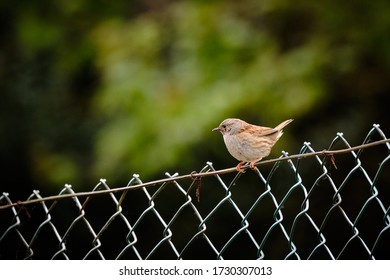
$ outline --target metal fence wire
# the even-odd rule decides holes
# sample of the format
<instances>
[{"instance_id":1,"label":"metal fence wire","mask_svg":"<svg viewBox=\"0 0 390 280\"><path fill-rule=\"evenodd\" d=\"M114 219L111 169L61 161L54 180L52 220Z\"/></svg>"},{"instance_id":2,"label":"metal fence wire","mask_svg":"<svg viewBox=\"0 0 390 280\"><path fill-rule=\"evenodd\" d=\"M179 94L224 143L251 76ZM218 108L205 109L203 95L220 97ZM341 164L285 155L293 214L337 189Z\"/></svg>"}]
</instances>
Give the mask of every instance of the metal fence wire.
<instances>
[{"instance_id":1,"label":"metal fence wire","mask_svg":"<svg viewBox=\"0 0 390 280\"><path fill-rule=\"evenodd\" d=\"M285 152L277 159L260 162L254 170L247 169L244 173L238 173L233 169L215 170L213 164L208 162L201 171L182 176L166 173L167 177L156 181L143 183L138 175L133 176L126 187L113 188L102 178L91 192L78 193L68 184L56 196L42 197L39 191L35 191L24 201L12 201L9 193L3 192L0 197L0 258L5 259L388 259L390 255L390 170L389 166L390 152L389 140L377 124L373 126L360 146L352 147L342 133L337 134L326 151L316 152L309 142L304 143L298 154L290 156Z\"/></svg>"}]
</instances>

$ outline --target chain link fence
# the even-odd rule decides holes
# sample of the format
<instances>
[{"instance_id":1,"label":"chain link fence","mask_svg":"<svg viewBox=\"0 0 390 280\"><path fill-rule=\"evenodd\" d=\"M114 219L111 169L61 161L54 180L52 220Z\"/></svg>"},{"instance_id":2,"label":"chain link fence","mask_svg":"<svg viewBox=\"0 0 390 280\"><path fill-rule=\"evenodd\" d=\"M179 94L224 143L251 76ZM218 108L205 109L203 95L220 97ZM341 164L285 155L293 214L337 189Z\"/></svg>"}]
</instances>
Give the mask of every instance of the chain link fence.
<instances>
[{"instance_id":1,"label":"chain link fence","mask_svg":"<svg viewBox=\"0 0 390 280\"><path fill-rule=\"evenodd\" d=\"M113 188L102 178L91 192L77 193L67 184L57 196L42 197L39 191L35 191L24 201L13 201L10 194L3 192L0 197L0 259L386 259L390 258L390 168L388 163L390 158L390 141L378 125L374 125L360 146L352 147L342 133L338 133L326 151L316 152L311 143L305 142L298 154L290 156L284 151L278 159L261 161L254 170L247 169L244 173L237 173L235 169L215 170L213 164L208 162L201 171L182 176L166 173L166 179L143 183L138 175L134 175L126 187Z\"/></svg>"}]
</instances>

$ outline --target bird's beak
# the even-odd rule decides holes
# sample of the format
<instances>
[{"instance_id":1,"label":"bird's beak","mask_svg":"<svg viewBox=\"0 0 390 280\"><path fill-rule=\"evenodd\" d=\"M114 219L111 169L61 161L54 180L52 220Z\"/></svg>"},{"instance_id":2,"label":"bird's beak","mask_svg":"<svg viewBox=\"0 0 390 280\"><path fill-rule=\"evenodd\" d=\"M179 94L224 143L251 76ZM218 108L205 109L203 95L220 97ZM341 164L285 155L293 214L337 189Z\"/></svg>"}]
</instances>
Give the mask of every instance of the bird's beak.
<instances>
[{"instance_id":1,"label":"bird's beak","mask_svg":"<svg viewBox=\"0 0 390 280\"><path fill-rule=\"evenodd\" d=\"M211 130L213 131L220 131L220 128L218 127L213 129Z\"/></svg>"}]
</instances>

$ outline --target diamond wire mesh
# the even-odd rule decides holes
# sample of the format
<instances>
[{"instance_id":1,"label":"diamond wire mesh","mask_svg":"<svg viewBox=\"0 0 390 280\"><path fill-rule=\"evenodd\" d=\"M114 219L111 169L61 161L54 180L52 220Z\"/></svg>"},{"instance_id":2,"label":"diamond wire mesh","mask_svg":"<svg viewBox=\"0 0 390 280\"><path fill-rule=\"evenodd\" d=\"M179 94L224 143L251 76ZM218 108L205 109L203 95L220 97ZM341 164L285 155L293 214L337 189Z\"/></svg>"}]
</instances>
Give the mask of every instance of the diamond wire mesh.
<instances>
[{"instance_id":1,"label":"diamond wire mesh","mask_svg":"<svg viewBox=\"0 0 390 280\"><path fill-rule=\"evenodd\" d=\"M385 259L390 257L388 250L390 241L390 211L389 171L390 145L388 142L375 148L355 150L351 149L348 153L327 157L317 153L314 157L280 160L271 167L264 166L235 175L215 172L214 176L206 176L191 180L177 179L179 175L166 173L167 179L163 183L130 191L92 195L64 199L60 196L75 193L70 185L65 185L54 202L44 200L26 205L14 205L0 210L0 258L5 259L347 259ZM373 138L388 139L378 125L374 125L362 143L369 143ZM331 143L328 151L337 147L352 148L342 133L338 133ZM101 179L92 192L111 189L106 180ZM310 143L305 142L298 154L304 155L315 151ZM0 205L9 205L13 203L8 192L0 195ZM127 186L144 184L138 175L134 175ZM209 161L199 174L207 174L215 169ZM40 191L34 191L27 200L41 199ZM288 153L282 152L281 159L288 157Z\"/></svg>"}]
</instances>

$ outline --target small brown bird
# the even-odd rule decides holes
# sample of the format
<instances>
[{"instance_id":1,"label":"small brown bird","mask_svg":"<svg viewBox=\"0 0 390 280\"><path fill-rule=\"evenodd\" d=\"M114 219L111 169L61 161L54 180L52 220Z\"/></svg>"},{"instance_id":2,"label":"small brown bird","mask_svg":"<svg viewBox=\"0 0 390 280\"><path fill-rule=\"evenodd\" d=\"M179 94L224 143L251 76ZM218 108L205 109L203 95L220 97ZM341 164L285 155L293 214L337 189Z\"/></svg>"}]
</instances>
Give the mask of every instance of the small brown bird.
<instances>
[{"instance_id":1,"label":"small brown bird","mask_svg":"<svg viewBox=\"0 0 390 280\"><path fill-rule=\"evenodd\" d=\"M282 129L294 120L290 119L286 120L274 128L264 127L253 125L239 119L229 118L223 121L218 127L213 129L212 131L219 131L222 133L225 144L230 154L240 162L236 167L237 171L241 172L240 167L247 162L250 162L250 168L254 169L254 164L270 154L272 148L277 141L282 136L283 132Z\"/></svg>"}]
</instances>

